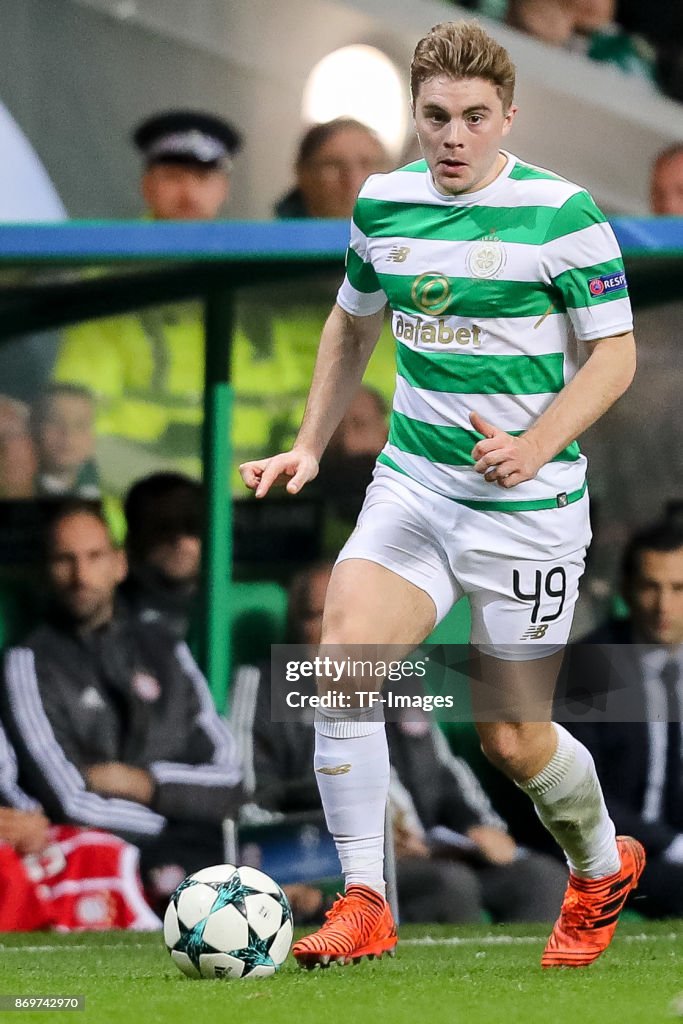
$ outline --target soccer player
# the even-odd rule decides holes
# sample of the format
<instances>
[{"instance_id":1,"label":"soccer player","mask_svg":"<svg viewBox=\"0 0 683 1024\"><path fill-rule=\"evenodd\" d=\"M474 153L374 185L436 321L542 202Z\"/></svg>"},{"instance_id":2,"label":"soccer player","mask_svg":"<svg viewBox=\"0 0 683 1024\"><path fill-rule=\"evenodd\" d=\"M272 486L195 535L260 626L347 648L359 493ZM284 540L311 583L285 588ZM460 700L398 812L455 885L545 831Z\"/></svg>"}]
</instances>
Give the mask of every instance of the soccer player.
<instances>
[{"instance_id":1,"label":"soccer player","mask_svg":"<svg viewBox=\"0 0 683 1024\"><path fill-rule=\"evenodd\" d=\"M391 644L407 651L424 640L458 597L468 593L480 664L473 699L482 748L490 759L530 796L539 816L566 854L571 874L563 906L542 958L543 966L584 966L600 955L611 940L620 911L643 869L644 851L634 839L615 836L590 753L563 728L550 721L550 702L590 538L584 460L574 440L628 388L636 366L631 312L619 247L604 217L584 189L500 149L517 113L513 100L515 70L506 51L473 22L438 24L416 47L411 67L412 112L425 159L365 182L354 212L345 278L323 333L305 416L293 450L242 466L244 482L261 498L278 482L294 494L315 477L324 448L355 393L378 335L387 301L392 309L398 371L390 431L355 531L339 556L326 596L322 644ZM295 943L293 954L306 967L392 951L397 936L383 890L383 823L389 773L383 723L331 708L317 717L315 767L329 828L336 840L347 888L320 931Z\"/></svg>"}]
</instances>

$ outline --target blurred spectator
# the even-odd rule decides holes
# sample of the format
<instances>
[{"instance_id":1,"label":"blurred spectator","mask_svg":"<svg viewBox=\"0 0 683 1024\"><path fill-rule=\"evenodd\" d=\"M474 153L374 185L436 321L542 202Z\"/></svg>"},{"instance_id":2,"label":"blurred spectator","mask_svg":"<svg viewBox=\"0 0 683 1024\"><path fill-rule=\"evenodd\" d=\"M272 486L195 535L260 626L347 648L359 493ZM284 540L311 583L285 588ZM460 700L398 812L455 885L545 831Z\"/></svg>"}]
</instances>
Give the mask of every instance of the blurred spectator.
<instances>
[{"instance_id":1,"label":"blurred spectator","mask_svg":"<svg viewBox=\"0 0 683 1024\"><path fill-rule=\"evenodd\" d=\"M650 187L650 204L652 213L657 215L678 216L683 216L683 142L679 142L663 150L657 157L652 168Z\"/></svg>"},{"instance_id":2,"label":"blurred spectator","mask_svg":"<svg viewBox=\"0 0 683 1024\"><path fill-rule=\"evenodd\" d=\"M34 481L37 469L36 456L30 429L30 410L27 404L0 394L0 499L22 499L32 497L34 492Z\"/></svg>"},{"instance_id":3,"label":"blurred spectator","mask_svg":"<svg viewBox=\"0 0 683 1024\"><path fill-rule=\"evenodd\" d=\"M541 41L551 45L564 46L568 44L574 31L574 21L573 0L510 0L508 11L508 21L511 26Z\"/></svg>"},{"instance_id":4,"label":"blurred spectator","mask_svg":"<svg viewBox=\"0 0 683 1024\"><path fill-rule=\"evenodd\" d=\"M360 122L350 118L338 118L309 128L301 139L296 160L296 186L275 205L275 215L280 218L350 218L359 191L364 182L371 174L388 171L391 167L388 155L376 133Z\"/></svg>"},{"instance_id":5,"label":"blurred spectator","mask_svg":"<svg viewBox=\"0 0 683 1024\"><path fill-rule=\"evenodd\" d=\"M203 502L201 484L187 477L173 473L158 473L138 481L132 486L125 499L124 510L127 524L126 545L128 560L128 574L119 591L141 622L160 622L178 640L186 639L197 600L200 575Z\"/></svg>"},{"instance_id":6,"label":"blurred spectator","mask_svg":"<svg viewBox=\"0 0 683 1024\"><path fill-rule=\"evenodd\" d=\"M133 132L133 141L147 164L140 185L147 212L156 220L211 220L216 219L229 196L232 158L241 148L241 136L229 123L218 117L196 111L173 111L153 116L141 123Z\"/></svg>"},{"instance_id":7,"label":"blurred spectator","mask_svg":"<svg viewBox=\"0 0 683 1024\"><path fill-rule=\"evenodd\" d=\"M353 528L362 505L367 487L370 483L377 456L386 443L388 434L386 404L381 394L374 389L363 385L360 389L332 437L321 462L319 475L315 483L316 490L326 503L328 514L336 525L334 532L337 552Z\"/></svg>"},{"instance_id":8,"label":"blurred spectator","mask_svg":"<svg viewBox=\"0 0 683 1024\"><path fill-rule=\"evenodd\" d=\"M496 920L537 921L554 919L566 885L567 870L552 858L519 849L465 761L451 755L437 727L423 711L412 709L400 721L386 723L393 777L390 794L397 858L397 881L402 920L451 923L481 920L484 909ZM270 664L259 668L249 666L237 671L231 712L244 758L246 780L256 804L271 811L292 812L322 808L312 768L314 737L312 711L301 711L297 721L272 722ZM291 583L289 614L289 642L314 645L320 640L324 599L332 566L324 562L302 571ZM315 691L314 681L299 682L297 689Z\"/></svg>"},{"instance_id":9,"label":"blurred spectator","mask_svg":"<svg viewBox=\"0 0 683 1024\"><path fill-rule=\"evenodd\" d=\"M7 655L4 688L8 729L18 755L22 781L54 821L107 829L140 845L143 879L155 907L159 907L187 873L223 859L221 820L235 812L241 798L241 772L231 734L215 710L207 685L186 647L157 625L141 623L115 602L116 587L125 575L125 557L114 548L103 519L86 504L73 502L59 510L46 533L47 581L55 605L45 621Z\"/></svg>"},{"instance_id":10,"label":"blurred spectator","mask_svg":"<svg viewBox=\"0 0 683 1024\"><path fill-rule=\"evenodd\" d=\"M629 541L622 562L622 589L630 613L627 619L610 621L571 647L567 675L559 691L559 718L580 707L567 726L589 747L602 781L605 798L618 832L634 835L646 846L649 861L638 886L637 910L652 917L683 915L683 632L683 526L673 518L642 530Z\"/></svg>"},{"instance_id":11,"label":"blurred spectator","mask_svg":"<svg viewBox=\"0 0 683 1024\"><path fill-rule=\"evenodd\" d=\"M237 393L233 437L239 462L291 447L300 424L317 352L317 340L341 281L338 271L307 277L304 282L269 287L267 305L259 293L241 312L239 320L243 333L237 335L233 349L233 376ZM297 184L275 205L276 216L298 218L350 218L360 187L370 174L386 171L390 167L388 155L374 132L356 120L342 118L310 127L301 140L296 164ZM372 355L364 379L390 400L395 376L394 338L387 324Z\"/></svg>"},{"instance_id":12,"label":"blurred spectator","mask_svg":"<svg viewBox=\"0 0 683 1024\"><path fill-rule=\"evenodd\" d=\"M138 851L127 843L105 832L51 825L38 803L18 786L16 756L0 724L0 932L54 929L62 931L123 929L154 930L162 925L145 901L138 871Z\"/></svg>"},{"instance_id":13,"label":"blurred spectator","mask_svg":"<svg viewBox=\"0 0 683 1024\"><path fill-rule=\"evenodd\" d=\"M333 435L328 446L337 457L376 456L386 444L388 431L387 424L387 409L383 398L377 391L363 384L359 389L352 403Z\"/></svg>"},{"instance_id":14,"label":"blurred spectator","mask_svg":"<svg viewBox=\"0 0 683 1024\"><path fill-rule=\"evenodd\" d=\"M508 11L508 22L514 27L548 44L567 48L584 54L593 60L610 64L627 73L654 78L653 53L641 37L629 35L616 21L616 0L510 0Z\"/></svg>"},{"instance_id":15,"label":"blurred spectator","mask_svg":"<svg viewBox=\"0 0 683 1024\"><path fill-rule=\"evenodd\" d=\"M98 398L99 461L106 489L120 495L134 478L163 468L184 470L194 476L200 476L200 430L203 416L204 358L203 308L199 302L189 301L144 309L137 315L112 317L80 324L65 331L54 371L54 379L88 386ZM149 218L160 220L212 220L218 217L229 195L231 162L242 142L236 130L222 119L201 113L180 111L153 116L136 129L133 138L144 159L141 189Z\"/></svg>"},{"instance_id":16,"label":"blurred spectator","mask_svg":"<svg viewBox=\"0 0 683 1024\"><path fill-rule=\"evenodd\" d=\"M95 431L95 403L92 393L85 387L73 384L52 384L38 398L31 409L31 429L35 445L38 464L34 490L36 495L50 497L75 496L87 499L97 499L100 495L99 476L95 459L96 440Z\"/></svg>"}]
</instances>

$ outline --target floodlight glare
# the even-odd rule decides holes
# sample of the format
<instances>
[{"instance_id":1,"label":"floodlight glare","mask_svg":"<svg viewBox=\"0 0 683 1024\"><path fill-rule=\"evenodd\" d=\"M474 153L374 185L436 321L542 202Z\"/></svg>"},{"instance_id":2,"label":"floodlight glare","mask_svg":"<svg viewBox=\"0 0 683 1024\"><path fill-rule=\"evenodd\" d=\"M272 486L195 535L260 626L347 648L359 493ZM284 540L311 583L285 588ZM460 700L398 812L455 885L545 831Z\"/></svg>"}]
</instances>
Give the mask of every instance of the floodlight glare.
<instances>
[{"instance_id":1,"label":"floodlight glare","mask_svg":"<svg viewBox=\"0 0 683 1024\"><path fill-rule=\"evenodd\" d=\"M404 143L408 117L408 104L406 87L396 67L386 55L374 47L359 44L347 46L328 54L313 69L305 86L302 103L302 120L307 124L325 122L338 117L352 117L371 128L376 132L392 156L398 156Z\"/></svg>"}]
</instances>

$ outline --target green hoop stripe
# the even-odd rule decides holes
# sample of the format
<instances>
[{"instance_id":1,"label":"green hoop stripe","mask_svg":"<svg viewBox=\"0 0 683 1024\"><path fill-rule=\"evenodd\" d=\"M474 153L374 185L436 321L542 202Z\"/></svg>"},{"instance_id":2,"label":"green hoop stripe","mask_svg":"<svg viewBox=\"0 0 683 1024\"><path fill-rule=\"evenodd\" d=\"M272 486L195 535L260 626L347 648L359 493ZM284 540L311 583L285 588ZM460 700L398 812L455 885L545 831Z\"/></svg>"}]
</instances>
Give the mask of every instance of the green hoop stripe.
<instances>
[{"instance_id":1,"label":"green hoop stripe","mask_svg":"<svg viewBox=\"0 0 683 1024\"><path fill-rule=\"evenodd\" d=\"M359 228L366 234L375 237L466 242L476 242L493 233L502 242L540 245L544 242L558 211L555 207L532 206L521 208L516 207L458 206L451 207L415 202L409 204L361 197L357 202L354 218Z\"/></svg>"},{"instance_id":2,"label":"green hoop stripe","mask_svg":"<svg viewBox=\"0 0 683 1024\"><path fill-rule=\"evenodd\" d=\"M434 463L456 466L472 466L475 461L470 453L482 436L475 431L453 426L437 425L418 420L394 411L391 417L389 443L404 452L423 457ZM552 462L576 462L581 455L578 443L575 441L553 457ZM507 431L511 436L520 436L524 431Z\"/></svg>"},{"instance_id":3,"label":"green hoop stripe","mask_svg":"<svg viewBox=\"0 0 683 1024\"><path fill-rule=\"evenodd\" d=\"M472 278L443 276L436 273L432 276L445 284L445 304L433 309L428 305L421 311L427 314L434 312L444 316L452 315L475 320L499 318L503 309L507 318L541 316L547 312L551 300L556 312L565 312L564 300L560 292L541 281L529 282L508 281L496 279L482 280ZM420 301L420 292L415 294L416 284L421 280L412 275L385 274L380 272L376 275L380 286L388 297L392 308L413 315L421 312L416 303ZM423 288L428 285L431 275L423 275Z\"/></svg>"},{"instance_id":4,"label":"green hoop stripe","mask_svg":"<svg viewBox=\"0 0 683 1024\"><path fill-rule=\"evenodd\" d=\"M413 387L445 393L470 394L506 394L513 395L557 393L564 387L564 353L552 353L538 356L465 354L456 352L431 352L411 350L406 344L397 343L397 371Z\"/></svg>"}]
</instances>

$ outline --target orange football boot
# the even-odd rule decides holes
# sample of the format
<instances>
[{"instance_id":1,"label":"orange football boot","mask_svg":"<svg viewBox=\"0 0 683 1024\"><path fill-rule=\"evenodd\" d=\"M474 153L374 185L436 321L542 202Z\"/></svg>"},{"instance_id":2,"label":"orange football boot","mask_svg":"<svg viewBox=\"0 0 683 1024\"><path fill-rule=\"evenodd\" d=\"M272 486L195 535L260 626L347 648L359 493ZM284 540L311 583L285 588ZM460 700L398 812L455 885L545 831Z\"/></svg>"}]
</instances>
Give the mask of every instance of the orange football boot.
<instances>
[{"instance_id":1,"label":"orange football boot","mask_svg":"<svg viewBox=\"0 0 683 1024\"><path fill-rule=\"evenodd\" d=\"M581 967L592 963L609 945L616 929L620 913L630 892L637 888L638 881L645 865L645 852L639 841L627 836L618 836L617 841L622 866L618 872L601 879L583 879L570 875L560 914L541 958L541 967Z\"/></svg>"},{"instance_id":2,"label":"orange football boot","mask_svg":"<svg viewBox=\"0 0 683 1024\"><path fill-rule=\"evenodd\" d=\"M326 915L326 922L317 932L305 937L294 944L292 952L299 965L312 970L315 966L326 967L333 961L341 965L358 962L364 956L380 958L385 952L392 956L398 940L394 921L388 902L378 893L364 884L350 884L345 894L337 899Z\"/></svg>"}]
</instances>

